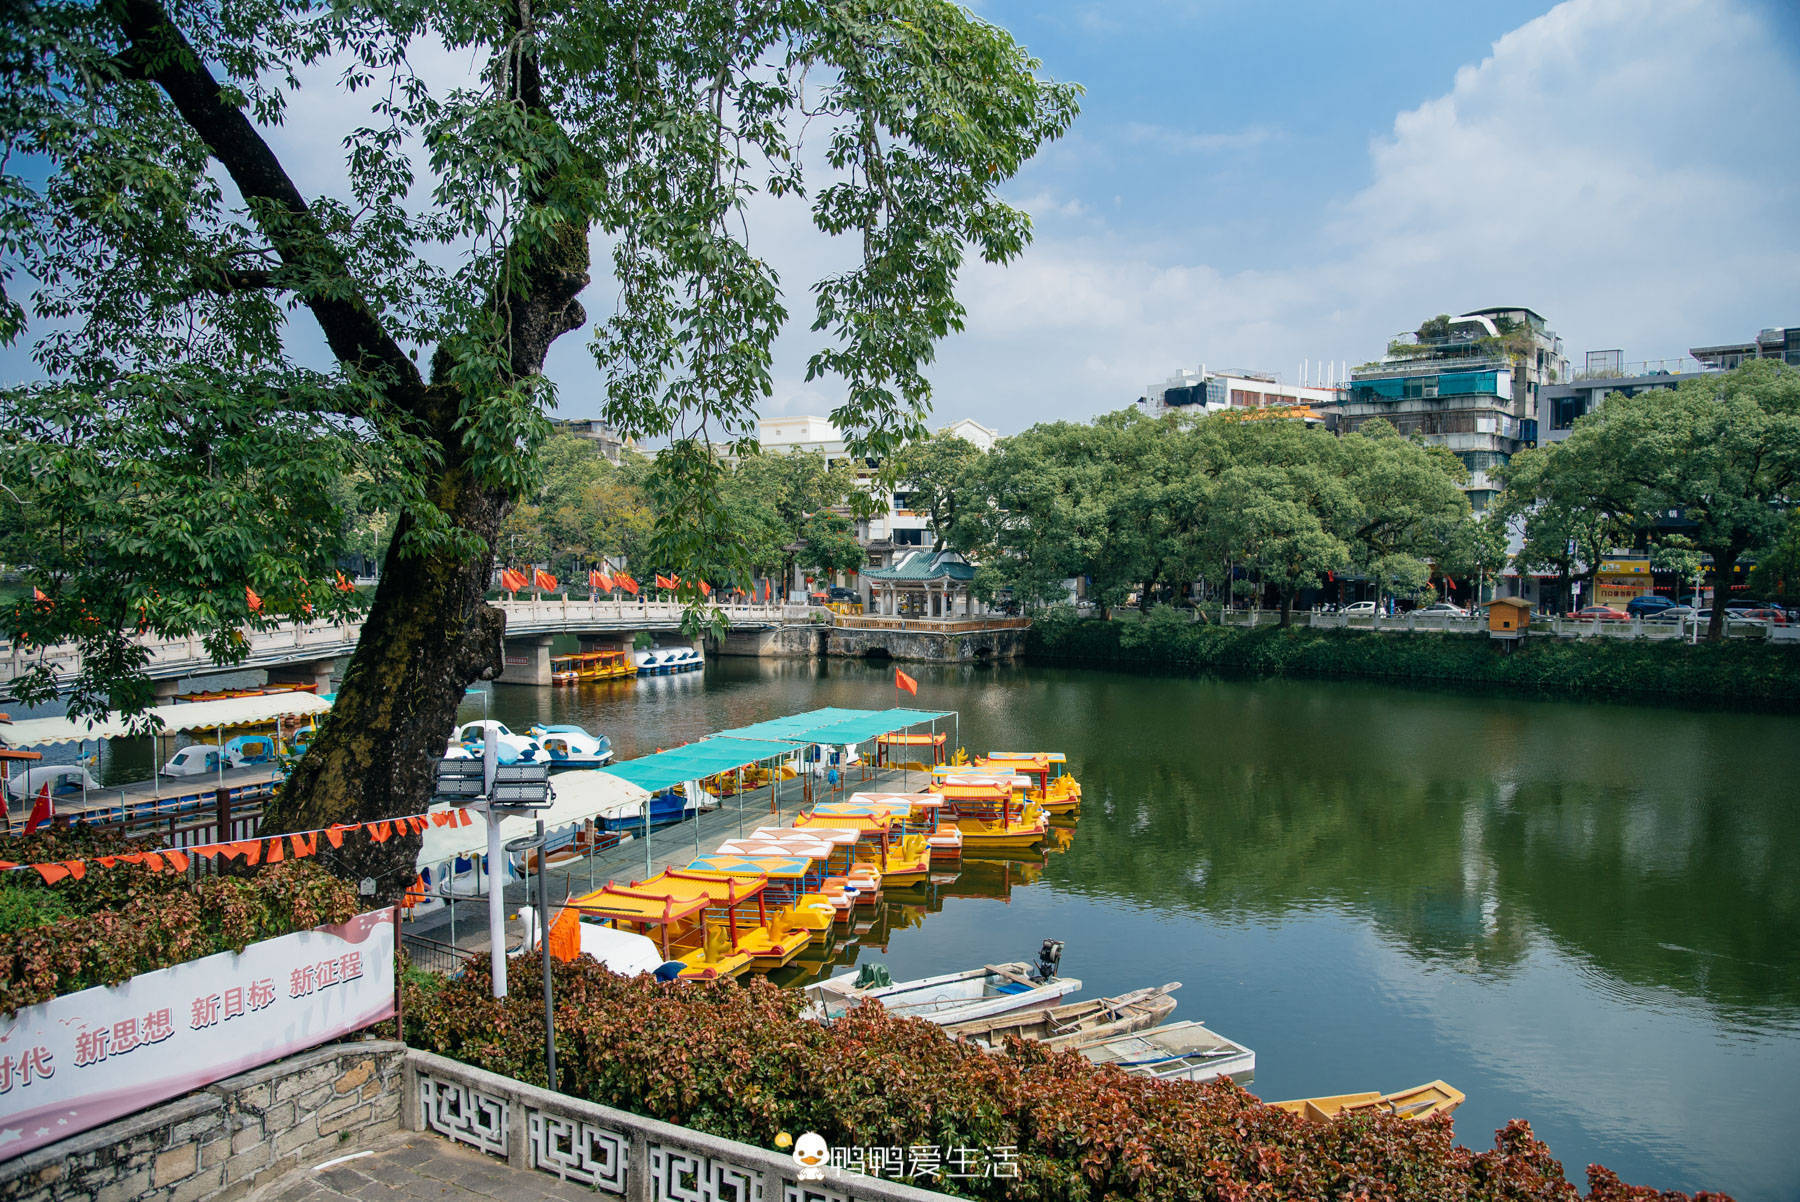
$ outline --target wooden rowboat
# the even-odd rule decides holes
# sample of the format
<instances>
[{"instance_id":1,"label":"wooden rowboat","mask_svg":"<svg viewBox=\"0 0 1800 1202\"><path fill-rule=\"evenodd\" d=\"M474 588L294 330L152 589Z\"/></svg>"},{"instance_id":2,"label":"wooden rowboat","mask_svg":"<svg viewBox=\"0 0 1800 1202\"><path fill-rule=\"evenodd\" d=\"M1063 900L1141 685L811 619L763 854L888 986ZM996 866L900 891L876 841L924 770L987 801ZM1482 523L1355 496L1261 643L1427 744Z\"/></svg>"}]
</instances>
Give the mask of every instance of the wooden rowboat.
<instances>
[{"instance_id":1,"label":"wooden rowboat","mask_svg":"<svg viewBox=\"0 0 1800 1202\"><path fill-rule=\"evenodd\" d=\"M1086 1000L1041 1010L1018 1012L947 1025L946 1031L956 1037L989 1048L1002 1048L1008 1036L1038 1042L1051 1049L1064 1049L1154 1027L1172 1013L1176 1003L1171 994L1181 986L1177 981L1158 987L1143 989L1115 997Z\"/></svg>"},{"instance_id":2,"label":"wooden rowboat","mask_svg":"<svg viewBox=\"0 0 1800 1202\"><path fill-rule=\"evenodd\" d=\"M1273 1102L1268 1105L1317 1121L1323 1121L1347 1114L1377 1112L1418 1120L1440 1113L1451 1114L1466 1098L1462 1092L1439 1080L1388 1095L1370 1092Z\"/></svg>"},{"instance_id":3,"label":"wooden rowboat","mask_svg":"<svg viewBox=\"0 0 1800 1202\"><path fill-rule=\"evenodd\" d=\"M949 974L860 989L855 986L856 973L845 973L805 988L810 1015L829 1022L864 1002L875 1002L898 1016L921 1018L943 1026L1011 1012L1043 1009L1081 988L1079 979L1054 976L1038 978L1029 975L1032 966L1021 962L987 966Z\"/></svg>"},{"instance_id":4,"label":"wooden rowboat","mask_svg":"<svg viewBox=\"0 0 1800 1202\"><path fill-rule=\"evenodd\" d=\"M1197 1022L1184 1022L1080 1045L1076 1050L1094 1064L1111 1064L1133 1074L1161 1080L1205 1081L1225 1076L1242 1081L1254 1076L1255 1052L1212 1031Z\"/></svg>"}]
</instances>

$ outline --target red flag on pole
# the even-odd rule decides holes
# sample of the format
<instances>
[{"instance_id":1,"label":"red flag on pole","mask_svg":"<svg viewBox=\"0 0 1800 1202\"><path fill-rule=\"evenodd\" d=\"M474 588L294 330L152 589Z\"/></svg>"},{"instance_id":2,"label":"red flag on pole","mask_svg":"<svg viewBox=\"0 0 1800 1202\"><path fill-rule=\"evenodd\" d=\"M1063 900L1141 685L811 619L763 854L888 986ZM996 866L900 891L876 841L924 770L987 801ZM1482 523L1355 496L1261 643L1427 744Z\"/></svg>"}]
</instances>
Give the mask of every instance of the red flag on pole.
<instances>
[{"instance_id":1,"label":"red flag on pole","mask_svg":"<svg viewBox=\"0 0 1800 1202\"><path fill-rule=\"evenodd\" d=\"M895 682L897 690L903 690L916 697L918 689L917 681L901 670L895 669Z\"/></svg>"},{"instance_id":2,"label":"red flag on pole","mask_svg":"<svg viewBox=\"0 0 1800 1202\"><path fill-rule=\"evenodd\" d=\"M772 582L765 578L763 585L763 593L765 602L772 601Z\"/></svg>"},{"instance_id":3,"label":"red flag on pole","mask_svg":"<svg viewBox=\"0 0 1800 1202\"><path fill-rule=\"evenodd\" d=\"M555 591L558 586L557 578L543 569L534 569L533 587L540 591Z\"/></svg>"},{"instance_id":4,"label":"red flag on pole","mask_svg":"<svg viewBox=\"0 0 1800 1202\"><path fill-rule=\"evenodd\" d=\"M639 594L639 586L634 578L625 573L621 572L615 574L614 579L618 587L635 596Z\"/></svg>"},{"instance_id":5,"label":"red flag on pole","mask_svg":"<svg viewBox=\"0 0 1800 1202\"><path fill-rule=\"evenodd\" d=\"M508 567L501 572L501 588L505 591L515 593L524 589L528 583L524 574Z\"/></svg>"},{"instance_id":6,"label":"red flag on pole","mask_svg":"<svg viewBox=\"0 0 1800 1202\"><path fill-rule=\"evenodd\" d=\"M673 590L677 587L678 577L671 577L660 574L655 574L655 584L658 589Z\"/></svg>"},{"instance_id":7,"label":"red flag on pole","mask_svg":"<svg viewBox=\"0 0 1800 1202\"><path fill-rule=\"evenodd\" d=\"M50 786L47 782L39 793L24 830L24 834L32 834L41 826L47 825L53 817L53 806Z\"/></svg>"},{"instance_id":8,"label":"red flag on pole","mask_svg":"<svg viewBox=\"0 0 1800 1202\"><path fill-rule=\"evenodd\" d=\"M594 588L603 592L609 592L615 587L613 579L607 572L593 569L590 573L590 585Z\"/></svg>"}]
</instances>

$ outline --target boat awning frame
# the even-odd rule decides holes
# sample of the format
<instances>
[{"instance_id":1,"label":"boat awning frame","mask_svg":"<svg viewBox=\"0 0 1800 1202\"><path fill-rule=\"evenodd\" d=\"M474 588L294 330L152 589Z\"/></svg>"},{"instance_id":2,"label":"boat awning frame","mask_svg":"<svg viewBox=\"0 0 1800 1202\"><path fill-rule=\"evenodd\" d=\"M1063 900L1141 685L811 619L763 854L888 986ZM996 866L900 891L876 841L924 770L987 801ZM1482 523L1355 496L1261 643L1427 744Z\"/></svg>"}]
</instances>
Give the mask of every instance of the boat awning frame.
<instances>
[{"instance_id":1,"label":"boat awning frame","mask_svg":"<svg viewBox=\"0 0 1800 1202\"><path fill-rule=\"evenodd\" d=\"M157 706L130 719L116 711L99 720L73 719L63 716L28 719L0 724L0 744L12 747L44 746L147 734L147 725L165 735L269 724L281 719L317 716L330 710L331 702L313 693L293 691Z\"/></svg>"}]
</instances>

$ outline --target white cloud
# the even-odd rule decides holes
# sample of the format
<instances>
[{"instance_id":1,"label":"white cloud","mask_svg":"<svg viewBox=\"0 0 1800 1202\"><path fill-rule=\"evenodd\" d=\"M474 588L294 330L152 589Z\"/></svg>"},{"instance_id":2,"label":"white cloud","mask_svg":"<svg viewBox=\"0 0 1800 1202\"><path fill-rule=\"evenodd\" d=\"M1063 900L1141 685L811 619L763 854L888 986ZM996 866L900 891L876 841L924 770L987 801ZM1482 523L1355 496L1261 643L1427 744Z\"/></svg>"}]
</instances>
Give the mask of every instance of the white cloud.
<instances>
[{"instance_id":1,"label":"white cloud","mask_svg":"<svg viewBox=\"0 0 1800 1202\"><path fill-rule=\"evenodd\" d=\"M1378 354L1388 336L1436 312L1523 303L1546 315L1576 357L1588 347L1624 347L1628 359L1676 356L1692 345L1743 338L1766 325L1796 321L1794 279L1800 279L1800 183L1792 165L1800 161L1800 79L1763 21L1736 0L1570 0L1496 41L1488 57L1459 71L1449 92L1395 117L1391 133L1371 144L1367 186L1325 204L1314 235L1297 228L1291 257L1255 271L1223 272L1207 264L1219 248L1183 244L1181 229L1130 238L1110 230L1049 228L1019 262L1003 270L974 266L968 274L969 332L946 347L936 373L940 417L971 416L1011 431L1045 417L1083 417L1128 403L1145 383L1201 361L1259 366L1293 376L1301 358L1360 361ZM1139 138L1217 138L1143 125Z\"/></svg>"}]
</instances>

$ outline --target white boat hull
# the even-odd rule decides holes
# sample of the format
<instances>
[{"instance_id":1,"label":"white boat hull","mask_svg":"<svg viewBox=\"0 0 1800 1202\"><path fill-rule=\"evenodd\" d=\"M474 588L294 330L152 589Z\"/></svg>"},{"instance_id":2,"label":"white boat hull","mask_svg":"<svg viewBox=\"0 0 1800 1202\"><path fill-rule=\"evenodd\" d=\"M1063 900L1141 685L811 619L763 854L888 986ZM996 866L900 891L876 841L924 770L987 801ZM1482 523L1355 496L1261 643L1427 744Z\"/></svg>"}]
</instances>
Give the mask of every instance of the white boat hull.
<instances>
[{"instance_id":1,"label":"white boat hull","mask_svg":"<svg viewBox=\"0 0 1800 1202\"><path fill-rule=\"evenodd\" d=\"M897 1016L921 1018L938 1025L947 1025L1021 1010L1046 1008L1082 988L1079 978L1056 977L1034 984L1020 982L1030 966L1010 963L861 990L854 988L854 973L848 973L806 988L811 1016L829 1022L864 1002L876 1002ZM994 973L994 966L1008 971L1003 975Z\"/></svg>"},{"instance_id":2,"label":"white boat hull","mask_svg":"<svg viewBox=\"0 0 1800 1202\"><path fill-rule=\"evenodd\" d=\"M1228 1076L1241 1083L1254 1077L1255 1052L1220 1035L1195 1022L1182 1022L1084 1045L1076 1050L1094 1064L1111 1064L1131 1074L1162 1080L1206 1081Z\"/></svg>"}]
</instances>

